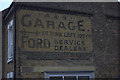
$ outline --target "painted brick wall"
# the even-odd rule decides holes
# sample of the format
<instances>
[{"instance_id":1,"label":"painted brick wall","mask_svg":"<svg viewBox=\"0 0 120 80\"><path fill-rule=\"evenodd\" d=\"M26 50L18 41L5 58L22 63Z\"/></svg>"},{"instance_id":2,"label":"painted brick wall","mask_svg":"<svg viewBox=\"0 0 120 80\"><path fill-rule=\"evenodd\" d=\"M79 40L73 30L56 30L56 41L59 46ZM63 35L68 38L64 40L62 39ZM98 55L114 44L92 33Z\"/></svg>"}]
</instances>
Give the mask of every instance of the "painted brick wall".
<instances>
[{"instance_id":1,"label":"painted brick wall","mask_svg":"<svg viewBox=\"0 0 120 80\"><path fill-rule=\"evenodd\" d=\"M108 3L109 4L101 3L55 3L57 4L51 3L41 3L41 5L39 6L46 7L59 9L66 10L82 12L91 13L94 15L91 17L90 18L92 22L92 29L93 47L93 52L88 54L82 54L82 53L78 55L74 53L72 54L62 54L62 56L59 52L58 54L52 53L48 53L30 52L24 52L18 51L18 52L20 56L20 62L21 70L19 70L23 73L20 73L21 77L29 77L33 78L36 77L40 78L40 77L44 78L45 71L53 70L54 71L55 69L50 67L59 67L60 71L64 70L59 66L66 67L67 67L67 71L70 71L69 66L71 66L74 68L79 65L79 69L77 70L93 70L95 73L96 78L114 78L118 76L118 49L117 45L118 43L117 34L118 36L117 29L118 25L117 24L117 19L115 18L117 15L117 13L116 4ZM78 57L83 60L73 60L70 58L76 58ZM60 59L66 59L64 60L60 60L56 57L59 56ZM84 69L82 69L82 66L88 66ZM106 11L108 11L112 13L112 14L107 13ZM52 60L47 60L49 57ZM88 68L92 66L95 68ZM113 9L111 10L110 11L111 6ZM39 5L39 3L38 3L35 5ZM115 6L115 8L113 8L112 6ZM107 15L112 15L110 16L105 16ZM34 74L38 74L39 76L38 76ZM26 4L26 5L30 5L31 3L30 4ZM116 11L115 13L112 11ZM46 60L42 60L42 59L46 59ZM41 74L43 75L39 75L39 74ZM112 16L114 17L111 17ZM46 67L48 68L45 68Z\"/></svg>"},{"instance_id":2,"label":"painted brick wall","mask_svg":"<svg viewBox=\"0 0 120 80\"><path fill-rule=\"evenodd\" d=\"M67 53L62 54L58 53L43 53L31 51L21 51L17 43L17 52L16 57L17 63L17 78L44 78L45 76L45 71L89 71L91 70L95 72L95 77L98 78L113 78L118 77L118 30L118 21L119 17L118 19L118 13L117 7L118 9L118 3L33 3L17 3L20 4L24 4L30 6L36 6L49 8L65 10L81 12L93 14L91 17L88 17L91 19L92 31L93 47L93 51L90 53L78 53L80 54L75 53L71 53L65 54ZM5 50L4 50L7 56L7 39L6 42L4 43L6 46ZM19 42L19 36L17 32L17 42ZM7 72L7 68L5 68L5 72ZM4 31L6 32L5 34L7 35L7 30ZM19 31L19 28L17 27L17 31ZM17 25L18 27L19 20L17 23ZM8 66L6 63L6 67ZM7 37L5 38L6 40L7 38ZM74 61L73 59L74 57Z\"/></svg>"},{"instance_id":3,"label":"painted brick wall","mask_svg":"<svg viewBox=\"0 0 120 80\"><path fill-rule=\"evenodd\" d=\"M0 12L0 79L2 79L2 12Z\"/></svg>"},{"instance_id":4,"label":"painted brick wall","mask_svg":"<svg viewBox=\"0 0 120 80\"><path fill-rule=\"evenodd\" d=\"M2 78L7 78L7 73L15 71L14 70L14 63L12 60L9 64L7 61L8 61L8 26L7 26L12 18L13 17L9 17L9 20L8 18L6 22L3 18L2 31Z\"/></svg>"}]
</instances>

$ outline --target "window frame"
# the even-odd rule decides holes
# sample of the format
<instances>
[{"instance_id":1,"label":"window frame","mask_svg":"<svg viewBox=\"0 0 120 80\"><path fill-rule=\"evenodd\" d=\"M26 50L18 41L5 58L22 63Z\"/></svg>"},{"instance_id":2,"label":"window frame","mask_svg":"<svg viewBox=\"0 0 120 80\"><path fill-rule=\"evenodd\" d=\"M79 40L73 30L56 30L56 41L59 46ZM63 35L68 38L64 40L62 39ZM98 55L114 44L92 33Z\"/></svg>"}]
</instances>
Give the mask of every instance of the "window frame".
<instances>
[{"instance_id":1,"label":"window frame","mask_svg":"<svg viewBox=\"0 0 120 80\"><path fill-rule=\"evenodd\" d=\"M8 58L7 63L11 62L13 59L13 20L11 20L8 25Z\"/></svg>"},{"instance_id":2,"label":"window frame","mask_svg":"<svg viewBox=\"0 0 120 80\"><path fill-rule=\"evenodd\" d=\"M78 80L78 77L81 76L89 76L89 80L93 80L95 78L94 73L93 71L77 71L71 72L67 71L69 72L47 72L46 71L45 76L47 80L50 80L50 77L62 77L63 79L61 80L64 80L64 77L67 76L76 76L76 80Z\"/></svg>"},{"instance_id":3,"label":"window frame","mask_svg":"<svg viewBox=\"0 0 120 80\"><path fill-rule=\"evenodd\" d=\"M7 72L7 79L12 78L13 78L13 72L9 72L8 74Z\"/></svg>"}]
</instances>

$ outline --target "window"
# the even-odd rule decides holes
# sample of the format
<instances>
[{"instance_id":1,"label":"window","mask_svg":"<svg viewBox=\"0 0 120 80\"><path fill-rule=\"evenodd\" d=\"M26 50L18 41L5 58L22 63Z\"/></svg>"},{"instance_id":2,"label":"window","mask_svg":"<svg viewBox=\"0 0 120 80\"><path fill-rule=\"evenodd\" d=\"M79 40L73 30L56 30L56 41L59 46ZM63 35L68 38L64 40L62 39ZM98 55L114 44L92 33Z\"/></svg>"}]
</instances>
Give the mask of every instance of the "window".
<instances>
[{"instance_id":1,"label":"window","mask_svg":"<svg viewBox=\"0 0 120 80\"><path fill-rule=\"evenodd\" d=\"M7 72L7 78L13 78L13 72L9 72L8 74Z\"/></svg>"},{"instance_id":2,"label":"window","mask_svg":"<svg viewBox=\"0 0 120 80\"><path fill-rule=\"evenodd\" d=\"M93 80L94 78L94 72L92 71L76 71L74 72L46 72L46 80Z\"/></svg>"},{"instance_id":3,"label":"window","mask_svg":"<svg viewBox=\"0 0 120 80\"><path fill-rule=\"evenodd\" d=\"M12 61L13 55L13 21L12 19L8 25L8 61L6 62L8 62Z\"/></svg>"}]
</instances>

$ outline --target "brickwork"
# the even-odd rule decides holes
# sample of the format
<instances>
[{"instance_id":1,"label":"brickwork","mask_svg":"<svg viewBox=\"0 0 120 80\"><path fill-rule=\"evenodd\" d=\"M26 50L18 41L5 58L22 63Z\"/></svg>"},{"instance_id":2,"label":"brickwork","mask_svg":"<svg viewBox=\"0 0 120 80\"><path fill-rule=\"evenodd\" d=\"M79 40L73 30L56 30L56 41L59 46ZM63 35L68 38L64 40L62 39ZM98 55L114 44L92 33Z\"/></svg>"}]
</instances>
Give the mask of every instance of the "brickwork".
<instances>
[{"instance_id":1,"label":"brickwork","mask_svg":"<svg viewBox=\"0 0 120 80\"><path fill-rule=\"evenodd\" d=\"M0 12L0 79L2 79L2 12Z\"/></svg>"},{"instance_id":2,"label":"brickwork","mask_svg":"<svg viewBox=\"0 0 120 80\"><path fill-rule=\"evenodd\" d=\"M79 15L82 16L87 16L91 20L92 32L92 38L93 48L92 52L88 53L61 53L57 52L57 53L52 52L48 52L30 51L22 51L18 43L21 41L19 37L20 37L19 33L19 27L20 21L17 21L17 42L16 47L17 45L16 56L16 72L17 78L44 78L45 76L45 72L48 71L94 71L96 79L97 78L117 78L119 74L118 69L118 25L119 27L118 22L120 19L120 17L116 8L118 8L118 3L33 3L19 3L17 4L31 6L35 6L39 7L56 9L61 10L66 10L70 11L79 12ZM6 37L3 39L5 40L4 45L4 53L5 51L4 58L4 59L6 63L7 57L7 27L4 28L5 32L6 33L4 33ZM5 63L4 67L5 67L4 70L5 72L9 72L10 69L11 71L10 66L8 69L8 66L12 65L12 69L14 63L10 63L10 64ZM19 15L17 15L17 19L18 19ZM4 76L6 75L4 72ZM30 30L30 28L27 29Z\"/></svg>"},{"instance_id":3,"label":"brickwork","mask_svg":"<svg viewBox=\"0 0 120 80\"><path fill-rule=\"evenodd\" d=\"M2 57L2 68L3 66L2 71L2 76L3 78L7 78L7 73L15 71L14 70L14 62L12 61L8 63L8 27L7 26L9 22L12 18L13 17L9 18L7 23L5 25L5 21L3 19L3 23L2 27L3 25L2 29L3 27L2 32L2 36L3 34L2 39L2 43L3 41L2 46L2 54L3 52Z\"/></svg>"}]
</instances>

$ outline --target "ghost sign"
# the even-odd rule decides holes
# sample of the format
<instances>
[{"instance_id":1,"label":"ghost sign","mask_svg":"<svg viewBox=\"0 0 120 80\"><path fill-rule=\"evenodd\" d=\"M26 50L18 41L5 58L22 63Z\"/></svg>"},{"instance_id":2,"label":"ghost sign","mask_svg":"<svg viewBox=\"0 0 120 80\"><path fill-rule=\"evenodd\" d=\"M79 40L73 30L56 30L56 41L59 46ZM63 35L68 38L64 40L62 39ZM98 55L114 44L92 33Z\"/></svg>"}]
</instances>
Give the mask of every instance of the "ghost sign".
<instances>
[{"instance_id":1,"label":"ghost sign","mask_svg":"<svg viewBox=\"0 0 120 80\"><path fill-rule=\"evenodd\" d=\"M48 12L31 10L21 10L17 13L17 17L18 25L17 23L18 37L19 35L18 40L19 48L22 50L27 51L31 51L48 52L77 52L86 53L91 52L93 48L92 43L92 38L91 25L91 21L88 17L76 15L64 14L52 12Z\"/></svg>"}]
</instances>

